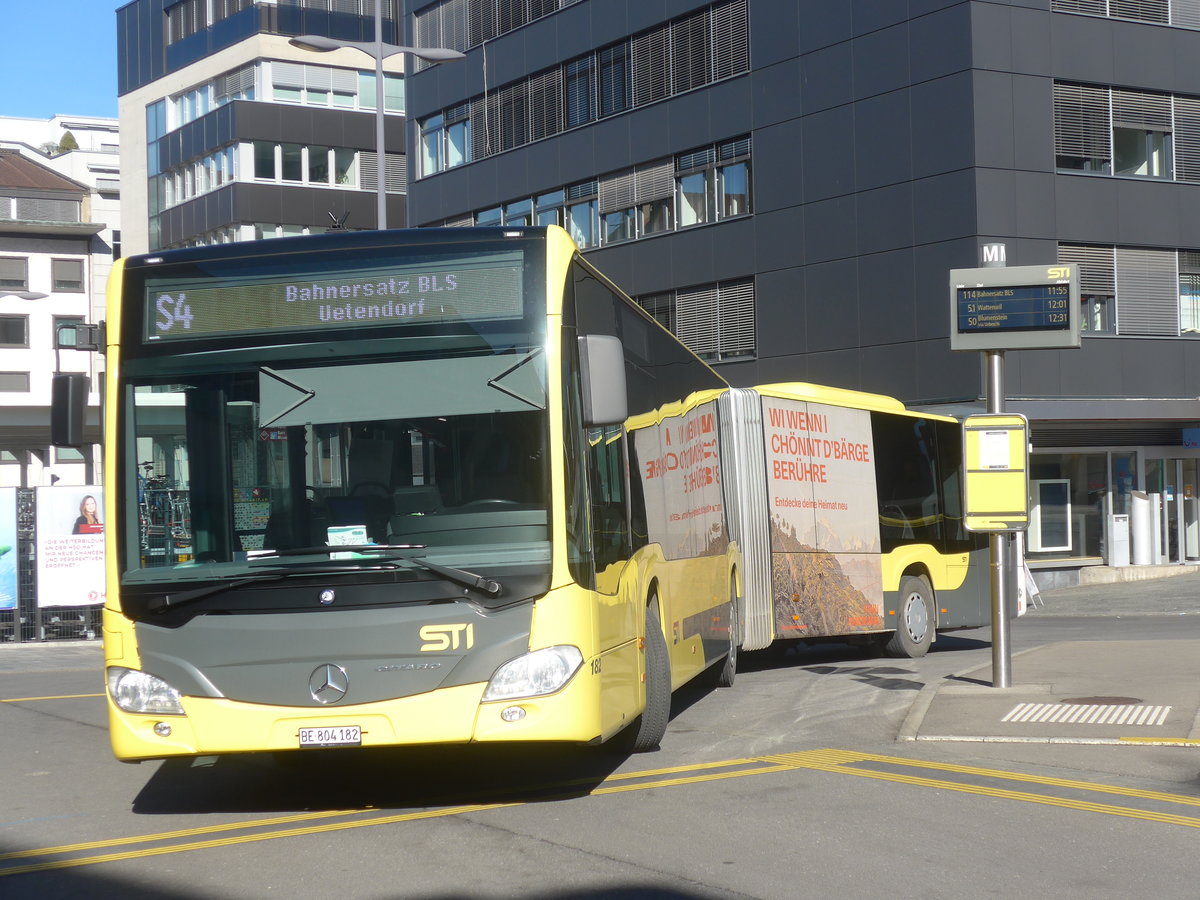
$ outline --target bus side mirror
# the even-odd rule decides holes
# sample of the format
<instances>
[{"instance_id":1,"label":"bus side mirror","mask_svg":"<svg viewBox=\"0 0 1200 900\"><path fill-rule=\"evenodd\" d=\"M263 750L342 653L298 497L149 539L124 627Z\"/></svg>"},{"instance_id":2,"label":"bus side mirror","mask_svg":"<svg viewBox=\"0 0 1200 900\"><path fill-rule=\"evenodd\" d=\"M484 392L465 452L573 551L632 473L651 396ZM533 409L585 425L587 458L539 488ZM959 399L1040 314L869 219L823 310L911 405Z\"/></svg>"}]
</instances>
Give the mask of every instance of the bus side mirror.
<instances>
[{"instance_id":1,"label":"bus side mirror","mask_svg":"<svg viewBox=\"0 0 1200 900\"><path fill-rule=\"evenodd\" d=\"M86 407L89 382L88 375L81 373L56 374L52 380L51 413L51 444L61 447L81 447L84 443L84 415Z\"/></svg>"},{"instance_id":2,"label":"bus side mirror","mask_svg":"<svg viewBox=\"0 0 1200 900\"><path fill-rule=\"evenodd\" d=\"M584 424L588 427L621 424L628 416L625 364L623 348L619 339L613 336L592 334L578 336Z\"/></svg>"}]
</instances>

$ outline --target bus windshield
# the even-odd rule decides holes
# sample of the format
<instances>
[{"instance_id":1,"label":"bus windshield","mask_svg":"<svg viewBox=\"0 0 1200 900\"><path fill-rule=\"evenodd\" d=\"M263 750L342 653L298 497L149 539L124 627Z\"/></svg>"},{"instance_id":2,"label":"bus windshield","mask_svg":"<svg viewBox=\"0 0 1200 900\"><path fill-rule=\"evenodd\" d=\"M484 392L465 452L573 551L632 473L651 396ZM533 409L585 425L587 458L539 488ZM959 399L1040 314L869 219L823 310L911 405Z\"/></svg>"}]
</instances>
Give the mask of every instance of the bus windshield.
<instances>
[{"instance_id":1,"label":"bus windshield","mask_svg":"<svg viewBox=\"0 0 1200 900\"><path fill-rule=\"evenodd\" d=\"M541 348L524 352L320 366L267 366L173 375L171 384L131 383L133 440L128 444L127 468L136 468L138 514L126 557L126 581L205 578L245 574L265 552L348 544L416 544L441 561L454 565L502 565L548 558L546 376ZM299 563L304 555L287 554L287 559Z\"/></svg>"}]
</instances>

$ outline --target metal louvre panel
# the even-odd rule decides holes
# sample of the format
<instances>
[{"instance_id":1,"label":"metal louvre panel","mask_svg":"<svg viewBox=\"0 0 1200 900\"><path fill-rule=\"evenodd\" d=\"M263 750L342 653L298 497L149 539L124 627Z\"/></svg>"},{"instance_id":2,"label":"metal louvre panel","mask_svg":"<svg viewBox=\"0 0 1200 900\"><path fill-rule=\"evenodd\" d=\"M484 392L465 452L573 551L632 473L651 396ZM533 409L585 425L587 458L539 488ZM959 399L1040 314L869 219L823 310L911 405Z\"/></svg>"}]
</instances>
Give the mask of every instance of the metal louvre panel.
<instances>
[{"instance_id":1,"label":"metal louvre panel","mask_svg":"<svg viewBox=\"0 0 1200 900\"><path fill-rule=\"evenodd\" d=\"M1044 426L1040 423L1031 428L1030 439L1033 447L1110 447L1133 446L1180 446L1182 442L1181 428L1174 426L1158 426L1152 423L1137 423L1126 426L1089 422L1076 425L1067 424Z\"/></svg>"},{"instance_id":2,"label":"metal louvre panel","mask_svg":"<svg viewBox=\"0 0 1200 900\"><path fill-rule=\"evenodd\" d=\"M719 79L746 72L750 69L747 0L732 0L734 1L711 9L712 22L711 29L712 50L711 55L713 80Z\"/></svg>"},{"instance_id":3,"label":"metal louvre panel","mask_svg":"<svg viewBox=\"0 0 1200 900\"><path fill-rule=\"evenodd\" d=\"M326 91L332 90L333 70L327 67L309 65L305 67L305 88Z\"/></svg>"},{"instance_id":4,"label":"metal louvre panel","mask_svg":"<svg viewBox=\"0 0 1200 900\"><path fill-rule=\"evenodd\" d=\"M1200 98L1175 96L1174 101L1175 122L1173 135L1175 175L1176 180L1193 181L1200 181Z\"/></svg>"},{"instance_id":5,"label":"metal louvre panel","mask_svg":"<svg viewBox=\"0 0 1200 900\"><path fill-rule=\"evenodd\" d=\"M715 162L716 157L714 148L709 147L679 155L676 159L676 172L680 174L710 166Z\"/></svg>"},{"instance_id":6,"label":"metal louvre panel","mask_svg":"<svg viewBox=\"0 0 1200 900\"><path fill-rule=\"evenodd\" d=\"M634 177L632 169L606 176L600 179L598 187L599 213L603 215L609 212L630 208L634 205Z\"/></svg>"},{"instance_id":7,"label":"metal louvre panel","mask_svg":"<svg viewBox=\"0 0 1200 900\"><path fill-rule=\"evenodd\" d=\"M1124 335L1163 335L1176 336L1179 332L1179 301L1175 251L1169 251L1119 248L1115 249L1117 282L1117 332Z\"/></svg>"},{"instance_id":8,"label":"metal louvre panel","mask_svg":"<svg viewBox=\"0 0 1200 900\"><path fill-rule=\"evenodd\" d=\"M386 192L405 193L407 188L407 160L405 155L388 153L385 157L386 169Z\"/></svg>"},{"instance_id":9,"label":"metal louvre panel","mask_svg":"<svg viewBox=\"0 0 1200 900\"><path fill-rule=\"evenodd\" d=\"M710 287L688 290L679 290L676 294L676 309L677 337L697 355L713 355L719 352L718 335L718 298L716 285Z\"/></svg>"},{"instance_id":10,"label":"metal louvre panel","mask_svg":"<svg viewBox=\"0 0 1200 900\"><path fill-rule=\"evenodd\" d=\"M1163 94L1112 89L1112 114L1114 127L1122 126L1170 131L1172 123L1172 112L1171 95Z\"/></svg>"},{"instance_id":11,"label":"metal louvre panel","mask_svg":"<svg viewBox=\"0 0 1200 900\"><path fill-rule=\"evenodd\" d=\"M562 68L556 68L533 77L529 81L528 93L529 99L529 140L534 141L561 132L563 127L563 103Z\"/></svg>"},{"instance_id":12,"label":"metal louvre panel","mask_svg":"<svg viewBox=\"0 0 1200 900\"><path fill-rule=\"evenodd\" d=\"M1073 157L1109 159L1111 150L1111 127L1109 113L1109 88L1055 82L1054 87L1055 147L1056 155Z\"/></svg>"},{"instance_id":13,"label":"metal louvre panel","mask_svg":"<svg viewBox=\"0 0 1200 900\"><path fill-rule=\"evenodd\" d=\"M471 101L471 125L472 159L481 159L492 154L494 145L492 135L497 126L498 118L498 101L496 95L493 94Z\"/></svg>"},{"instance_id":14,"label":"metal louvre panel","mask_svg":"<svg viewBox=\"0 0 1200 900\"><path fill-rule=\"evenodd\" d=\"M493 0L471 0L469 7L468 20L468 45L473 46L477 45L496 36L496 13Z\"/></svg>"},{"instance_id":15,"label":"metal louvre panel","mask_svg":"<svg viewBox=\"0 0 1200 900\"><path fill-rule=\"evenodd\" d=\"M1109 16L1114 17L1166 24L1169 16L1167 0L1109 0Z\"/></svg>"},{"instance_id":16,"label":"metal louvre panel","mask_svg":"<svg viewBox=\"0 0 1200 900\"><path fill-rule=\"evenodd\" d=\"M1058 12L1072 12L1093 14L1102 16L1107 14L1107 0L1051 0L1051 11Z\"/></svg>"},{"instance_id":17,"label":"metal louvre panel","mask_svg":"<svg viewBox=\"0 0 1200 900\"><path fill-rule=\"evenodd\" d=\"M1171 24L1186 27L1200 27L1200 0L1171 0L1170 6L1171 18Z\"/></svg>"},{"instance_id":18,"label":"metal louvre panel","mask_svg":"<svg viewBox=\"0 0 1200 900\"><path fill-rule=\"evenodd\" d=\"M501 35L514 30L527 22L527 10L525 0L495 0L497 11L497 34Z\"/></svg>"},{"instance_id":19,"label":"metal louvre panel","mask_svg":"<svg viewBox=\"0 0 1200 900\"><path fill-rule=\"evenodd\" d=\"M708 9L673 23L671 27L671 93L680 93L706 84L711 79L710 37L709 33L710 19Z\"/></svg>"},{"instance_id":20,"label":"metal louvre panel","mask_svg":"<svg viewBox=\"0 0 1200 900\"><path fill-rule=\"evenodd\" d=\"M748 136L743 138L721 144L717 149L717 156L719 160L724 161L750 156L751 150L751 137Z\"/></svg>"},{"instance_id":21,"label":"metal louvre panel","mask_svg":"<svg viewBox=\"0 0 1200 900\"><path fill-rule=\"evenodd\" d=\"M441 5L441 43L418 45L433 47L444 47L461 51L465 51L468 46L468 0L449 0Z\"/></svg>"},{"instance_id":22,"label":"metal louvre panel","mask_svg":"<svg viewBox=\"0 0 1200 900\"><path fill-rule=\"evenodd\" d=\"M520 81L509 85L497 92L498 102L498 133L499 141L494 152L501 152L526 144L529 139L529 108L528 99L529 82Z\"/></svg>"},{"instance_id":23,"label":"metal louvre panel","mask_svg":"<svg viewBox=\"0 0 1200 900\"><path fill-rule=\"evenodd\" d=\"M24 198L17 197L16 202L16 219L23 221L80 222L80 201L48 199Z\"/></svg>"},{"instance_id":24,"label":"metal louvre panel","mask_svg":"<svg viewBox=\"0 0 1200 900\"><path fill-rule=\"evenodd\" d=\"M731 540L736 541L742 554L741 648L745 650L761 649L769 645L774 637L770 542L770 515L766 482L766 466L762 427L761 398L752 390L733 388L721 395L719 401L722 477Z\"/></svg>"},{"instance_id":25,"label":"metal louvre panel","mask_svg":"<svg viewBox=\"0 0 1200 900\"><path fill-rule=\"evenodd\" d=\"M332 90L338 93L347 93L356 94L358 90L358 71L350 69L331 69L332 83L331 81Z\"/></svg>"},{"instance_id":26,"label":"metal louvre panel","mask_svg":"<svg viewBox=\"0 0 1200 900\"><path fill-rule=\"evenodd\" d=\"M442 16L444 7L449 4L442 3L416 12L413 16L413 31L416 47L430 47L447 46L442 28Z\"/></svg>"},{"instance_id":27,"label":"metal louvre panel","mask_svg":"<svg viewBox=\"0 0 1200 900\"><path fill-rule=\"evenodd\" d=\"M1200 251L1188 250L1180 250L1178 253L1178 261L1179 271L1181 274L1200 274Z\"/></svg>"},{"instance_id":28,"label":"metal louvre panel","mask_svg":"<svg viewBox=\"0 0 1200 900\"><path fill-rule=\"evenodd\" d=\"M597 181L589 181L571 185L566 188L566 198L570 201L574 201L596 196L598 192L598 185Z\"/></svg>"},{"instance_id":29,"label":"metal louvre panel","mask_svg":"<svg viewBox=\"0 0 1200 900\"><path fill-rule=\"evenodd\" d=\"M281 87L303 89L305 85L305 68L303 64L276 61L272 62L272 83L274 87Z\"/></svg>"},{"instance_id":30,"label":"metal louvre panel","mask_svg":"<svg viewBox=\"0 0 1200 900\"><path fill-rule=\"evenodd\" d=\"M674 197L674 170L672 159L667 159L637 167L634 174L634 203L639 204L659 199Z\"/></svg>"},{"instance_id":31,"label":"metal louvre panel","mask_svg":"<svg viewBox=\"0 0 1200 900\"><path fill-rule=\"evenodd\" d=\"M363 190L377 191L378 186L378 154L373 151L360 151L359 158L359 187Z\"/></svg>"},{"instance_id":32,"label":"metal louvre panel","mask_svg":"<svg viewBox=\"0 0 1200 900\"><path fill-rule=\"evenodd\" d=\"M1082 294L1114 295L1116 291L1114 247L1060 244L1058 248L1057 261L1078 266L1080 274L1080 289Z\"/></svg>"},{"instance_id":33,"label":"metal louvre panel","mask_svg":"<svg viewBox=\"0 0 1200 900\"><path fill-rule=\"evenodd\" d=\"M670 95L670 34L669 27L664 27L637 36L632 39L632 102L635 107L662 99Z\"/></svg>"},{"instance_id":34,"label":"metal louvre panel","mask_svg":"<svg viewBox=\"0 0 1200 900\"><path fill-rule=\"evenodd\" d=\"M723 355L736 354L754 354L756 347L755 314L755 292L753 279L743 281L723 282L718 284L719 304L719 334L720 350Z\"/></svg>"},{"instance_id":35,"label":"metal louvre panel","mask_svg":"<svg viewBox=\"0 0 1200 900\"><path fill-rule=\"evenodd\" d=\"M469 215L456 219L447 220L444 227L473 227L474 223L474 219L473 215Z\"/></svg>"}]
</instances>

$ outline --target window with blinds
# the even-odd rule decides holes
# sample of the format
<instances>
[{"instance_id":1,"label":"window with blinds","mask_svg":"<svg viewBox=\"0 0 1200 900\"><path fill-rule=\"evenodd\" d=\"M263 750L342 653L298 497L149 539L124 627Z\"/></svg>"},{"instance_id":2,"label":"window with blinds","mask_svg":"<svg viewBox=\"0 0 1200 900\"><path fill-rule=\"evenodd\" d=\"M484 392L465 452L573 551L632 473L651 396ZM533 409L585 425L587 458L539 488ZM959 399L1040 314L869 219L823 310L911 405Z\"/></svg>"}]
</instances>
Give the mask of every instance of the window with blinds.
<instances>
[{"instance_id":1,"label":"window with blinds","mask_svg":"<svg viewBox=\"0 0 1200 900\"><path fill-rule=\"evenodd\" d=\"M637 239L682 228L749 214L752 210L750 186L751 138L745 136L695 149L679 155L654 160L606 174L594 180L550 189L541 193L532 201L538 224L562 224L581 248ZM476 224L500 224L493 220L494 208L475 212ZM505 205L530 203L530 198L520 198Z\"/></svg>"},{"instance_id":2,"label":"window with blinds","mask_svg":"<svg viewBox=\"0 0 1200 900\"><path fill-rule=\"evenodd\" d=\"M83 261L78 259L53 259L51 263L52 283L54 292L83 292L84 288L83 277Z\"/></svg>"},{"instance_id":3,"label":"window with blinds","mask_svg":"<svg viewBox=\"0 0 1200 900\"><path fill-rule=\"evenodd\" d=\"M1093 15L1193 28L1200 27L1200 0L1051 0L1051 11Z\"/></svg>"},{"instance_id":4,"label":"window with blinds","mask_svg":"<svg viewBox=\"0 0 1200 900\"><path fill-rule=\"evenodd\" d=\"M732 0L697 11L469 100L472 141L470 159L476 160L639 106L643 106L749 70L748 18L746 0ZM445 4L426 8L415 15L419 42L436 46L443 15L460 8ZM511 8L496 0L497 5L478 7L472 2L462 8L468 16L490 16L491 25L477 24L477 29L497 28L501 17L511 14ZM443 109L419 123L423 134L429 134L447 114ZM444 153L421 171L422 177L444 171L448 157Z\"/></svg>"},{"instance_id":5,"label":"window with blinds","mask_svg":"<svg viewBox=\"0 0 1200 900\"><path fill-rule=\"evenodd\" d=\"M0 289L21 290L28 290L28 260L24 257L0 257Z\"/></svg>"},{"instance_id":6,"label":"window with blinds","mask_svg":"<svg viewBox=\"0 0 1200 900\"><path fill-rule=\"evenodd\" d=\"M639 303L661 322L670 321L670 328L685 345L703 359L713 362L750 358L756 353L755 324L755 295L753 279L738 279L697 286L639 299ZM664 308L669 302L670 310L664 313Z\"/></svg>"},{"instance_id":7,"label":"window with blinds","mask_svg":"<svg viewBox=\"0 0 1200 900\"><path fill-rule=\"evenodd\" d=\"M1059 244L1058 261L1079 266L1083 331L1127 335L1163 336L1200 335L1200 250L1165 250L1106 246Z\"/></svg>"}]
</instances>

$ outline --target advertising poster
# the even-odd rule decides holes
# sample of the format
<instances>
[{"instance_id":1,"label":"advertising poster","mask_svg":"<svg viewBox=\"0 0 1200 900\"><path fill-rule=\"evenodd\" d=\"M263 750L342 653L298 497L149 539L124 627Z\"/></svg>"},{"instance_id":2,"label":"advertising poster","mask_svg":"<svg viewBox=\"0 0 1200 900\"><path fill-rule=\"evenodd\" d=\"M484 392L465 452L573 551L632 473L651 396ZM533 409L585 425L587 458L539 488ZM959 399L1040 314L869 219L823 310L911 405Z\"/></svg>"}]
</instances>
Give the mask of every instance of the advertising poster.
<instances>
[{"instance_id":1,"label":"advertising poster","mask_svg":"<svg viewBox=\"0 0 1200 900\"><path fill-rule=\"evenodd\" d=\"M102 521L103 499L102 489L96 486L57 486L36 488L38 603L40 607L102 604L105 598L104 525Z\"/></svg>"},{"instance_id":2,"label":"advertising poster","mask_svg":"<svg viewBox=\"0 0 1200 900\"><path fill-rule=\"evenodd\" d=\"M713 556L725 553L729 544L724 526L716 403L710 401L680 416L665 418L661 424L637 429L634 433L636 457L646 502L648 539L660 545L667 559Z\"/></svg>"},{"instance_id":3,"label":"advertising poster","mask_svg":"<svg viewBox=\"0 0 1200 900\"><path fill-rule=\"evenodd\" d=\"M16 609L18 605L17 530L16 499L16 488L0 488L0 610Z\"/></svg>"},{"instance_id":4,"label":"advertising poster","mask_svg":"<svg viewBox=\"0 0 1200 900\"><path fill-rule=\"evenodd\" d=\"M762 398L771 521L772 576L777 634L796 637L879 630L883 627L879 524L870 416L866 411L767 397Z\"/></svg>"}]
</instances>

